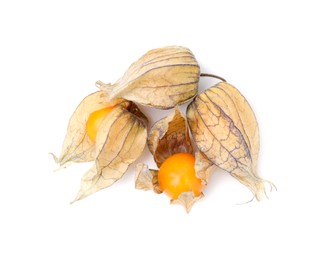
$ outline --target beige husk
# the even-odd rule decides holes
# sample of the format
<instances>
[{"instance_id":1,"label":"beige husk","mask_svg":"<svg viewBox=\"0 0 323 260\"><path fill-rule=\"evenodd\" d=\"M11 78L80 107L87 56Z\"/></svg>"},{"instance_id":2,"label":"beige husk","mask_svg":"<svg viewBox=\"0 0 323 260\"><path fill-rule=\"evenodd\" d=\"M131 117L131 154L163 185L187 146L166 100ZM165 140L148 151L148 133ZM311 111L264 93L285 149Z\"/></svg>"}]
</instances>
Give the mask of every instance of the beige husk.
<instances>
[{"instance_id":1,"label":"beige husk","mask_svg":"<svg viewBox=\"0 0 323 260\"><path fill-rule=\"evenodd\" d=\"M164 160L176 153L193 153L193 150L189 134L188 124L184 116L180 111L179 108L175 108L175 111L170 114L166 117L160 120L153 125L149 134L148 139L148 147L153 156L157 166L160 167Z\"/></svg>"},{"instance_id":2,"label":"beige husk","mask_svg":"<svg viewBox=\"0 0 323 260\"><path fill-rule=\"evenodd\" d=\"M194 56L190 50L184 47L178 46L163 47L165 48L154 49L148 52L130 66L123 76L114 84L105 84L98 80L96 85L108 93L109 99L118 97L133 101L144 105L151 106L163 109L168 109L185 102L194 97L197 93L198 85L200 74L200 68Z\"/></svg>"},{"instance_id":3,"label":"beige husk","mask_svg":"<svg viewBox=\"0 0 323 260\"><path fill-rule=\"evenodd\" d=\"M109 101L104 91L100 91L87 96L79 105L70 119L60 158L53 155L56 162L63 167L68 163L73 162L86 162L95 160L95 164L82 178L80 190L75 200L79 200L99 190L109 186L122 177L127 170L129 165L137 159L141 154L145 146L147 138L147 119L133 102L122 99L116 99ZM97 133L95 142L91 141L86 132L86 124L90 114L93 112L109 106L114 106L113 110L105 117Z\"/></svg>"},{"instance_id":4,"label":"beige husk","mask_svg":"<svg viewBox=\"0 0 323 260\"><path fill-rule=\"evenodd\" d=\"M199 94L187 108L187 117L193 137L198 147L214 164L230 173L234 177L249 188L253 193L257 200L261 200L266 193L264 182L266 182L258 176L256 170L259 148L259 137L257 120L250 106L247 101L236 88L225 82L221 82Z\"/></svg>"},{"instance_id":5,"label":"beige husk","mask_svg":"<svg viewBox=\"0 0 323 260\"><path fill-rule=\"evenodd\" d=\"M80 190L74 201L82 199L102 189L110 186L122 177L127 170L129 165L136 160L141 154L146 144L147 134L146 123L141 119L122 106L118 106L105 118L97 134L97 140L104 140L97 157L94 166L82 177Z\"/></svg>"},{"instance_id":6,"label":"beige husk","mask_svg":"<svg viewBox=\"0 0 323 260\"><path fill-rule=\"evenodd\" d=\"M202 193L196 197L192 191L189 192L185 192L181 193L177 199L175 200L171 200L170 203L173 204L178 204L184 206L184 209L185 207L187 213L189 213L194 204L199 200L204 197L204 194Z\"/></svg>"},{"instance_id":7,"label":"beige husk","mask_svg":"<svg viewBox=\"0 0 323 260\"><path fill-rule=\"evenodd\" d=\"M158 183L158 170L152 170L148 168L148 165L142 163L138 163L136 167L135 180L135 188L148 191L146 190L152 190L156 193L158 194L162 193L162 191Z\"/></svg>"},{"instance_id":8,"label":"beige husk","mask_svg":"<svg viewBox=\"0 0 323 260\"><path fill-rule=\"evenodd\" d=\"M98 149L95 148L102 145L102 143L98 142L95 144L91 141L87 135L86 130L86 123L91 113L106 107L113 106L120 103L124 101L123 99L117 99L109 101L105 92L103 91L99 91L89 95L83 99L74 112L71 117L68 124L67 131L63 145L61 155L58 157L52 154L56 162L60 164L61 167L64 167L68 164L72 162L87 162L95 160L97 156Z\"/></svg>"},{"instance_id":9,"label":"beige husk","mask_svg":"<svg viewBox=\"0 0 323 260\"><path fill-rule=\"evenodd\" d=\"M193 153L193 150L189 135L187 121L178 108L176 108L170 115L155 123L150 132L148 138L148 146L150 151L153 155L156 163L158 167L169 157L177 153ZM150 170L147 165L141 163L137 165L135 180L135 188L145 190L154 190L157 194L162 192L158 184L158 170ZM202 152L197 152L195 155L195 168L196 176L201 179L204 184L206 185L212 172L214 171L215 165L207 159L207 158ZM203 197L203 194L196 196L191 192L183 192L177 200L172 200L171 204L182 204L188 213L196 201Z\"/></svg>"}]
</instances>

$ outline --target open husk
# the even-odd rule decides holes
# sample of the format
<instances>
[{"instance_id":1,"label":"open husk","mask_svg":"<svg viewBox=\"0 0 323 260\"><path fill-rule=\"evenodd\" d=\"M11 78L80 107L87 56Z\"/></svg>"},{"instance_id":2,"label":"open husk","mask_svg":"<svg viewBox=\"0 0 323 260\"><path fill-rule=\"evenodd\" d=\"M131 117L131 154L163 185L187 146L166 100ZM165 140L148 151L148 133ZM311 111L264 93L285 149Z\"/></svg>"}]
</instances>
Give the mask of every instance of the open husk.
<instances>
[{"instance_id":1,"label":"open husk","mask_svg":"<svg viewBox=\"0 0 323 260\"><path fill-rule=\"evenodd\" d=\"M168 109L185 102L194 97L197 93L198 85L200 74L200 68L194 56L190 50L184 47L178 46L170 46L162 48L150 50L138 60L132 64L122 77L114 84L105 84L100 81L96 83L102 90L106 91L110 100L117 97L133 101L140 104L164 109Z\"/></svg>"},{"instance_id":2,"label":"open husk","mask_svg":"<svg viewBox=\"0 0 323 260\"><path fill-rule=\"evenodd\" d=\"M177 153L189 153L193 154L193 150L189 135L187 121L178 108L176 108L175 111L168 116L155 123L150 132L148 138L148 146L151 153L153 154L155 162L158 167L169 157ZM158 184L158 170L149 169L147 165L141 163L137 165L135 180L135 186L137 189L148 190L152 190L157 193L162 193L162 191ZM215 166L203 153L199 152L198 151L195 155L195 168L196 176L201 179L206 185ZM182 204L188 213L196 201L203 197L203 194L198 196L194 196L193 192L184 192L175 200L171 200L171 204Z\"/></svg>"},{"instance_id":3,"label":"open husk","mask_svg":"<svg viewBox=\"0 0 323 260\"><path fill-rule=\"evenodd\" d=\"M221 82L203 92L197 96L187 108L187 117L194 141L195 141L200 151L204 153L209 160L219 167L228 172L251 190L257 200L261 200L266 194L265 183L266 182L257 175L257 162L259 150L259 137L257 120L248 102L236 88L225 82Z\"/></svg>"},{"instance_id":4,"label":"open husk","mask_svg":"<svg viewBox=\"0 0 323 260\"><path fill-rule=\"evenodd\" d=\"M175 111L168 116L160 120L153 125L149 134L148 141L148 147L153 156L157 166L160 167L164 160L176 153L193 153L193 150L189 134L188 124L185 118L177 107Z\"/></svg>"}]
</instances>

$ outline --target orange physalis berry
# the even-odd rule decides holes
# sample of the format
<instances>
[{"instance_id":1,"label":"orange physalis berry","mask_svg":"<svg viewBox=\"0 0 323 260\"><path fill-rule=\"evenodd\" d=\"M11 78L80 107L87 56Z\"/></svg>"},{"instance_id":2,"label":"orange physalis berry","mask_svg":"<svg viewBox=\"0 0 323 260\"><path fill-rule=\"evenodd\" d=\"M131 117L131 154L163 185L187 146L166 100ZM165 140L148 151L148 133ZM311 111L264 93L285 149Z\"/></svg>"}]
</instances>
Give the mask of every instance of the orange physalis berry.
<instances>
[{"instance_id":1,"label":"orange physalis berry","mask_svg":"<svg viewBox=\"0 0 323 260\"><path fill-rule=\"evenodd\" d=\"M160 188L172 199L177 199L180 194L184 192L192 191L196 197L197 196L200 195L205 186L201 181L196 175L194 166L195 162L195 158L192 154L186 153L178 153L171 156L164 161L161 166L158 175L158 180Z\"/></svg>"},{"instance_id":2,"label":"orange physalis berry","mask_svg":"<svg viewBox=\"0 0 323 260\"><path fill-rule=\"evenodd\" d=\"M108 107L92 112L89 117L86 124L86 132L91 141L94 143L96 142L96 138L97 132L101 125L105 117L113 110L114 106L110 106L112 107Z\"/></svg>"}]
</instances>

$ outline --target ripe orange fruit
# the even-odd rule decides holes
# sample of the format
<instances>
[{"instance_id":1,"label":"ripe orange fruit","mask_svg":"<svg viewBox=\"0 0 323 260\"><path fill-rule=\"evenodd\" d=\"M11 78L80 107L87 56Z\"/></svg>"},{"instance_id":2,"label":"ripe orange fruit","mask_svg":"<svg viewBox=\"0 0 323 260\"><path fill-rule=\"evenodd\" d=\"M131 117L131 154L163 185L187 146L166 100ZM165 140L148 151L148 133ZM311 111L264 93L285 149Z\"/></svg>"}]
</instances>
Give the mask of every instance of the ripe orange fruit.
<instances>
[{"instance_id":1,"label":"ripe orange fruit","mask_svg":"<svg viewBox=\"0 0 323 260\"><path fill-rule=\"evenodd\" d=\"M89 117L86 124L86 132L92 142L94 143L96 142L96 138L97 132L101 125L105 117L111 112L114 107L113 105L112 107L108 107L92 112Z\"/></svg>"},{"instance_id":2,"label":"ripe orange fruit","mask_svg":"<svg viewBox=\"0 0 323 260\"><path fill-rule=\"evenodd\" d=\"M180 194L184 192L192 191L196 197L197 196L200 195L205 186L202 183L200 179L196 177L194 166L195 162L195 158L192 154L186 153L178 153L171 156L164 161L161 166L158 175L158 181L161 189L172 199L177 199Z\"/></svg>"}]
</instances>

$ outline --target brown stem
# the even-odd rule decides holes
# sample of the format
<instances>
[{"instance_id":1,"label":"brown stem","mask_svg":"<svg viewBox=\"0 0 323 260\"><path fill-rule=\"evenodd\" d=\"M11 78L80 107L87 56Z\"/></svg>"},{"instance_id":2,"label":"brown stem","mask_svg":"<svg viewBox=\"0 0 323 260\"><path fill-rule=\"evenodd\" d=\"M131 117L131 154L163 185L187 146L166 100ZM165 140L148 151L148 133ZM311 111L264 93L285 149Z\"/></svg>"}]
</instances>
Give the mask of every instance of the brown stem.
<instances>
[{"instance_id":1,"label":"brown stem","mask_svg":"<svg viewBox=\"0 0 323 260\"><path fill-rule=\"evenodd\" d=\"M212 77L220 80L224 82L228 82L223 78L221 77L216 75L205 73L201 73L200 76L203 77Z\"/></svg>"}]
</instances>

